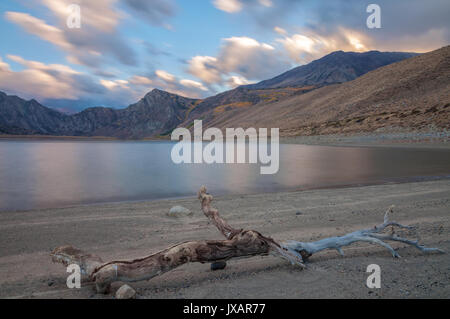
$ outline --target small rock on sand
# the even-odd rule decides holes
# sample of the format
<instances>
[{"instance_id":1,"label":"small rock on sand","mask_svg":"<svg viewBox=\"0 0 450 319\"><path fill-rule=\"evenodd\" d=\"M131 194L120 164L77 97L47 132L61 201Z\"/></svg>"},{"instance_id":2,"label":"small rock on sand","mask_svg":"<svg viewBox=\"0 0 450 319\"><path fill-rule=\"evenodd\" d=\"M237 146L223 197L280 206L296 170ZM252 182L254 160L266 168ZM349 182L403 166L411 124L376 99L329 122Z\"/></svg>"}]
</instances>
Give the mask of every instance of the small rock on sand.
<instances>
[{"instance_id":1,"label":"small rock on sand","mask_svg":"<svg viewBox=\"0 0 450 319\"><path fill-rule=\"evenodd\" d=\"M217 262L211 263L211 269L212 271L221 270L225 268L227 264L223 261L221 261Z\"/></svg>"},{"instance_id":2,"label":"small rock on sand","mask_svg":"<svg viewBox=\"0 0 450 319\"><path fill-rule=\"evenodd\" d=\"M134 299L136 296L136 291L128 285L122 285L117 291L115 297L116 295L116 299Z\"/></svg>"},{"instance_id":3,"label":"small rock on sand","mask_svg":"<svg viewBox=\"0 0 450 319\"><path fill-rule=\"evenodd\" d=\"M184 207L180 206L175 206L171 208L167 214L170 217L179 217L192 216L193 214L190 210Z\"/></svg>"}]
</instances>

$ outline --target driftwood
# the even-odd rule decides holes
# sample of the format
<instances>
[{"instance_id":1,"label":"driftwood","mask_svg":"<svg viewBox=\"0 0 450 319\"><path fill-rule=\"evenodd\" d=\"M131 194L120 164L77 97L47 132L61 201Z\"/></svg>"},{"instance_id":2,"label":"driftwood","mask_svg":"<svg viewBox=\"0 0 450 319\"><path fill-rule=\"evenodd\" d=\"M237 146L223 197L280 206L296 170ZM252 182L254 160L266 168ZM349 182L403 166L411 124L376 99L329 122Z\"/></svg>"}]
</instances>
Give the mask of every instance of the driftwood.
<instances>
[{"instance_id":1,"label":"driftwood","mask_svg":"<svg viewBox=\"0 0 450 319\"><path fill-rule=\"evenodd\" d=\"M343 236L326 238L315 242L302 242L292 241L282 244L283 247L301 254L304 260L316 253L326 249L335 249L342 255L344 255L342 248L356 242L367 242L379 245L389 250L395 258L399 258L400 256L386 241L395 241L405 243L413 246L423 252L438 252L443 253L443 250L436 248L428 248L419 244L418 241L412 241L398 236L394 234L394 227L412 230L415 227L407 226L389 220L389 215L393 210L393 206L388 209L385 215L383 224L367 229L356 231ZM392 227L392 232L390 235L381 233L388 227Z\"/></svg>"},{"instance_id":2,"label":"driftwood","mask_svg":"<svg viewBox=\"0 0 450 319\"><path fill-rule=\"evenodd\" d=\"M412 228L389 221L388 214L391 210L386 213L384 223L373 228L354 232L341 237L333 237L314 242L306 243L291 241L282 244L253 230L236 229L229 225L219 214L218 210L211 207L213 197L207 193L206 188L202 187L198 193L198 197L201 202L201 207L203 212L226 238L225 240L215 240L193 241L178 244L164 250L143 258L127 261L113 261L105 263L99 256L89 254L71 246L57 247L51 254L53 261L66 265L75 264L79 265L81 270L91 281L95 282L98 293L107 293L111 284L116 281L133 282L148 280L171 270L183 264L191 262L209 263L228 260L232 258L271 254L285 259L293 264L305 268L304 261L313 254L326 249L335 249L342 253L341 247L346 246L358 241L363 241L378 244L390 250L394 257L399 257L395 250L382 240L398 241L414 246L424 252L443 251L435 248L429 248L419 245L417 241L413 241L392 235L384 235L380 233L389 226L405 228Z\"/></svg>"}]
</instances>

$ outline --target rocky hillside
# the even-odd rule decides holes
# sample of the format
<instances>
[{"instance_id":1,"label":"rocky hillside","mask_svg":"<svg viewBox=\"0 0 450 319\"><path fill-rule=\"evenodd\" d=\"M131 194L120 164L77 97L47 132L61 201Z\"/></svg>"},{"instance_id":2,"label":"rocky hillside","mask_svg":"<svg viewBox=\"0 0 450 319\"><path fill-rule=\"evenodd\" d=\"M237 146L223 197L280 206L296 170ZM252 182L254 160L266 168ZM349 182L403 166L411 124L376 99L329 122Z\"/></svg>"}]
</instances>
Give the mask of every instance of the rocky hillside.
<instances>
[{"instance_id":1,"label":"rocky hillside","mask_svg":"<svg viewBox=\"0 0 450 319\"><path fill-rule=\"evenodd\" d=\"M92 108L71 116L70 128L62 130L65 135L111 136L121 138L142 138L163 135L167 134L183 121L186 113L196 102L196 100L183 97L156 89L149 93L137 103L131 105L127 108L118 110L103 108Z\"/></svg>"},{"instance_id":2,"label":"rocky hillside","mask_svg":"<svg viewBox=\"0 0 450 319\"><path fill-rule=\"evenodd\" d=\"M283 136L365 132L395 128L417 129L434 128L439 130L450 129L450 45L438 50L383 67L370 72L350 82L326 86L301 95L294 96L272 103L263 102L248 108L235 109L222 113L213 114L203 126L226 127L278 127Z\"/></svg>"},{"instance_id":3,"label":"rocky hillside","mask_svg":"<svg viewBox=\"0 0 450 319\"><path fill-rule=\"evenodd\" d=\"M100 107L90 108L74 115L66 115L41 105L35 100L27 101L15 96L8 96L0 91L0 133L4 134L27 135L89 136L105 136L123 138L142 138L166 134L183 121L186 113L196 101L163 91L155 89L138 102L125 109L115 109Z\"/></svg>"},{"instance_id":4,"label":"rocky hillside","mask_svg":"<svg viewBox=\"0 0 450 319\"><path fill-rule=\"evenodd\" d=\"M245 86L249 89L268 89L290 87L301 87L313 85L319 87L326 85L351 81L368 72L376 69L417 55L416 53L393 52L385 52L373 51L361 53L351 52L336 51L306 65L297 67L274 78L255 84Z\"/></svg>"},{"instance_id":5,"label":"rocky hillside","mask_svg":"<svg viewBox=\"0 0 450 319\"><path fill-rule=\"evenodd\" d=\"M36 134L55 135L59 134L59 127L61 123L63 123L67 116L57 111L53 110L41 105L35 100L26 101L16 96L9 96L2 92L0 92L0 134L7 134L21 135Z\"/></svg>"},{"instance_id":6,"label":"rocky hillside","mask_svg":"<svg viewBox=\"0 0 450 319\"><path fill-rule=\"evenodd\" d=\"M211 111L220 113L226 110L248 107L263 102L275 102L284 99L288 97L305 93L317 88L332 84L341 83L353 80L362 75L377 68L397 62L418 55L415 53L393 52L385 52L373 51L361 53L337 51L306 65L295 68L272 79L266 80L256 84L241 86L233 90L227 91L199 102L196 106L188 115L183 125L188 126L196 119L200 118L210 120L212 115Z\"/></svg>"}]
</instances>

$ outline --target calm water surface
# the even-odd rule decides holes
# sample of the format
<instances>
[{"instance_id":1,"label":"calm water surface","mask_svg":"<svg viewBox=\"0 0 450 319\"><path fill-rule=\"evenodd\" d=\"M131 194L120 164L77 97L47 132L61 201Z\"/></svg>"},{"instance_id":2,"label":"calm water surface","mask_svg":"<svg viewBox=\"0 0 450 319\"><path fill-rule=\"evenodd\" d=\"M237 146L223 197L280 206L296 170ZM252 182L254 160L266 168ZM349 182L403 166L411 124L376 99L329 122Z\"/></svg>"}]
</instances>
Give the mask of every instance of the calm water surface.
<instances>
[{"instance_id":1,"label":"calm water surface","mask_svg":"<svg viewBox=\"0 0 450 319\"><path fill-rule=\"evenodd\" d=\"M0 141L0 211L56 207L103 202L138 200L146 200L186 196L194 196L201 185L207 185L212 194L242 194L336 186L352 184L366 184L414 179L433 176L450 176L450 150L439 149L373 148L310 146L298 145L280 145L280 171L275 175L260 175L260 164L211 165L201 164L188 164L176 165L171 162L170 153L173 144L168 142L115 142L55 141Z\"/></svg>"}]
</instances>

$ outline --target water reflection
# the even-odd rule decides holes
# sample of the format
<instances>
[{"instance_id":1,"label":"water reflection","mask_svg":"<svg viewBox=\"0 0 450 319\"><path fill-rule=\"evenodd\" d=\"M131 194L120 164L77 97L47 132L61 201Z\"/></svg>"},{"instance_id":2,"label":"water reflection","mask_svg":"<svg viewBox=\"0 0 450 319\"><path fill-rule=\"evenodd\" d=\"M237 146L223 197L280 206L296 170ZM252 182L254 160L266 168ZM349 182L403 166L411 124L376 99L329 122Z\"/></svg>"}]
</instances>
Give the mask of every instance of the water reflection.
<instances>
[{"instance_id":1,"label":"water reflection","mask_svg":"<svg viewBox=\"0 0 450 319\"><path fill-rule=\"evenodd\" d=\"M394 179L416 176L441 175L450 175L450 150L423 150L411 149L331 147L293 145L280 145L280 171L275 175L260 175L260 164L173 164L169 155L174 144L163 142L53 142L31 141L0 141L0 210L26 209L63 206L97 202L152 199L185 196L194 196L200 185L207 185L212 193L219 194L226 194L250 193L386 181Z\"/></svg>"}]
</instances>

